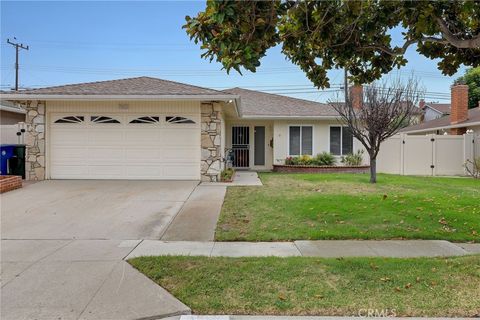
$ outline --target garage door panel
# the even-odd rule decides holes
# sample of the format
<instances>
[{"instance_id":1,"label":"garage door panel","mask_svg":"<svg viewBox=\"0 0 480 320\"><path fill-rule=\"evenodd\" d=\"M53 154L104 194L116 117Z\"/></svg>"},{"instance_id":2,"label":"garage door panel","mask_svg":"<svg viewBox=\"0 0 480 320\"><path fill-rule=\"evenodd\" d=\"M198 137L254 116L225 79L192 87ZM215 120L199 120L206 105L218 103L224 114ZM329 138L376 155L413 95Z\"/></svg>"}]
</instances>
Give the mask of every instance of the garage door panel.
<instances>
[{"instance_id":1,"label":"garage door panel","mask_svg":"<svg viewBox=\"0 0 480 320\"><path fill-rule=\"evenodd\" d=\"M59 179L82 179L89 174L88 169L89 168L85 166L69 165L63 165L59 164L57 165L52 165L51 172L52 177L55 177Z\"/></svg>"},{"instance_id":2,"label":"garage door panel","mask_svg":"<svg viewBox=\"0 0 480 320\"><path fill-rule=\"evenodd\" d=\"M200 160L200 155L198 154L192 154L191 149L186 147L165 147L162 156L163 161L171 163L177 163L175 162L186 163L198 163Z\"/></svg>"},{"instance_id":3,"label":"garage door panel","mask_svg":"<svg viewBox=\"0 0 480 320\"><path fill-rule=\"evenodd\" d=\"M50 142L52 146L57 145L63 146L80 145L85 145L88 140L87 136L85 133L85 128L74 128L69 130L67 129L62 129L56 128L52 130L50 136Z\"/></svg>"},{"instance_id":4,"label":"garage door panel","mask_svg":"<svg viewBox=\"0 0 480 320\"><path fill-rule=\"evenodd\" d=\"M136 131L136 130L129 129L125 131L125 138L124 142L128 145L154 146L156 144L160 146L161 144L161 136L162 130L159 127L147 129L143 128Z\"/></svg>"},{"instance_id":5,"label":"garage door panel","mask_svg":"<svg viewBox=\"0 0 480 320\"><path fill-rule=\"evenodd\" d=\"M124 176L123 171L124 170L123 165L111 165L103 164L105 165L97 164L95 165L89 165L88 168L88 176L93 177L94 179L98 178L99 179L120 179Z\"/></svg>"},{"instance_id":6,"label":"garage door panel","mask_svg":"<svg viewBox=\"0 0 480 320\"><path fill-rule=\"evenodd\" d=\"M126 148L125 158L128 162L132 162L140 164L143 162L153 162L157 164L162 161L162 155L163 151L159 149L147 148Z\"/></svg>"},{"instance_id":7,"label":"garage door panel","mask_svg":"<svg viewBox=\"0 0 480 320\"><path fill-rule=\"evenodd\" d=\"M165 123L165 116L158 116L160 121L146 124L138 123L133 124L129 123L136 115L114 114L96 114L117 119L121 123L92 123L91 118L92 114L84 114L85 122L81 124L64 123L60 124L50 124L50 177L54 179L173 179L196 180L200 179L200 137L199 116L193 115L188 116L194 120L196 124ZM50 115L50 119L58 119L60 115L54 116Z\"/></svg>"},{"instance_id":8,"label":"garage door panel","mask_svg":"<svg viewBox=\"0 0 480 320\"><path fill-rule=\"evenodd\" d=\"M115 148L111 147L89 147L88 152L87 158L89 164L95 164L99 162L99 161L106 162L110 164L121 164L125 155L125 151L123 147L119 147Z\"/></svg>"},{"instance_id":9,"label":"garage door panel","mask_svg":"<svg viewBox=\"0 0 480 320\"><path fill-rule=\"evenodd\" d=\"M199 145L200 141L200 131L197 129L186 129L182 130L168 129L164 129L162 132L162 141L165 146L194 146Z\"/></svg>"},{"instance_id":10,"label":"garage door panel","mask_svg":"<svg viewBox=\"0 0 480 320\"><path fill-rule=\"evenodd\" d=\"M62 164L75 165L81 165L85 164L85 162L88 156L88 148L76 148L68 146L69 147L63 146L58 146L54 148L51 154L53 164L57 164L62 165Z\"/></svg>"},{"instance_id":11,"label":"garage door panel","mask_svg":"<svg viewBox=\"0 0 480 320\"><path fill-rule=\"evenodd\" d=\"M153 164L154 165L148 164L146 164L142 166L126 166L126 176L130 178L137 179L147 179L154 178L160 176L164 176L164 169L163 165Z\"/></svg>"},{"instance_id":12,"label":"garage door panel","mask_svg":"<svg viewBox=\"0 0 480 320\"><path fill-rule=\"evenodd\" d=\"M90 146L107 145L116 145L120 146L124 145L124 131L121 129L115 129L88 129L88 143Z\"/></svg>"}]
</instances>

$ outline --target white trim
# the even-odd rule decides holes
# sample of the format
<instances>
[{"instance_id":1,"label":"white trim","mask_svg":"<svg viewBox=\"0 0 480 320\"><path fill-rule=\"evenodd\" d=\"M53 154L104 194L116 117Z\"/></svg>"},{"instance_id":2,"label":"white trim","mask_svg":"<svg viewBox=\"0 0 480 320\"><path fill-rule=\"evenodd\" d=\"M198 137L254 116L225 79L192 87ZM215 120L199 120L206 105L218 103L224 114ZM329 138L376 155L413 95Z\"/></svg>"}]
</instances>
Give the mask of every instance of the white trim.
<instances>
[{"instance_id":1,"label":"white trim","mask_svg":"<svg viewBox=\"0 0 480 320\"><path fill-rule=\"evenodd\" d=\"M311 157L315 155L315 136L314 131L315 133L314 125L312 124L290 124L288 125L287 136L287 156L289 157L300 156L305 155L302 152L302 127L311 127L312 129L312 153ZM300 153L302 154L295 155L290 154L290 128L293 127L300 127Z\"/></svg>"},{"instance_id":2,"label":"white trim","mask_svg":"<svg viewBox=\"0 0 480 320\"><path fill-rule=\"evenodd\" d=\"M328 134L328 150L327 152L331 153L333 156L340 157L344 156L343 151L343 128L348 128L348 126L342 125L333 124L329 124L328 127L329 127ZM339 127L341 128L340 137L340 154L334 154L331 152L331 148L330 129L332 127ZM355 136L354 138L352 133L352 154L354 151L354 144Z\"/></svg>"},{"instance_id":3,"label":"white trim","mask_svg":"<svg viewBox=\"0 0 480 320\"><path fill-rule=\"evenodd\" d=\"M15 113L20 114L26 114L26 110L14 107L2 105L0 105L0 110L3 111Z\"/></svg>"},{"instance_id":4,"label":"white trim","mask_svg":"<svg viewBox=\"0 0 480 320\"><path fill-rule=\"evenodd\" d=\"M445 126L441 126L428 128L415 130L407 131L402 131L398 133L403 133L407 134L412 133L417 133L433 131L445 129L461 128L465 127L466 128L474 126L480 125L480 121L475 121L477 122L463 123Z\"/></svg>"},{"instance_id":5,"label":"white trim","mask_svg":"<svg viewBox=\"0 0 480 320\"><path fill-rule=\"evenodd\" d=\"M291 119L298 120L338 120L338 116L279 116L271 115L267 116L263 115L243 115L240 117L244 119L255 120L293 120Z\"/></svg>"},{"instance_id":6,"label":"white trim","mask_svg":"<svg viewBox=\"0 0 480 320\"><path fill-rule=\"evenodd\" d=\"M215 100L225 101L227 102L231 100L235 101L241 98L237 95L84 95L38 94L7 93L6 93L2 93L0 98L7 100L75 100L79 101L86 100L95 100L99 101L103 100L110 101L120 100L124 101L135 100L206 100L210 101Z\"/></svg>"}]
</instances>

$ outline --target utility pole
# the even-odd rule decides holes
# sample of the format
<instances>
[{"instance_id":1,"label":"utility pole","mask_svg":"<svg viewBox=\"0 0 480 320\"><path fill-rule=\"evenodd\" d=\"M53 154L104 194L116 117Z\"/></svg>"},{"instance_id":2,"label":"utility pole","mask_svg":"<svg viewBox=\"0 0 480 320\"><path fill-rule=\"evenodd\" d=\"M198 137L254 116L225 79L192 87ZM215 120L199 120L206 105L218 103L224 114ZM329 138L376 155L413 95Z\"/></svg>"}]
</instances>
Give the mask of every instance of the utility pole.
<instances>
[{"instance_id":1,"label":"utility pole","mask_svg":"<svg viewBox=\"0 0 480 320\"><path fill-rule=\"evenodd\" d=\"M23 44L10 41L10 39L7 39L7 43L15 47L16 51L15 73L15 91L18 91L19 83L19 51L20 49L29 50L29 46L24 46ZM15 40L16 40L15 36L14 39Z\"/></svg>"}]
</instances>

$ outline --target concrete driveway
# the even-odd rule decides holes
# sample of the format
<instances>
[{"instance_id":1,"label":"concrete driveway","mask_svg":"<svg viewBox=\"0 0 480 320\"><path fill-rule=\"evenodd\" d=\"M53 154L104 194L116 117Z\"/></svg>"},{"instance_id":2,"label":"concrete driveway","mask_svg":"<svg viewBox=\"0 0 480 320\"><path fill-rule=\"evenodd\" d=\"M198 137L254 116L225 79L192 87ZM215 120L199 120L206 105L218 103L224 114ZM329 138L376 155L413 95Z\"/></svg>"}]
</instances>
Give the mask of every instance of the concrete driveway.
<instances>
[{"instance_id":1,"label":"concrete driveway","mask_svg":"<svg viewBox=\"0 0 480 320\"><path fill-rule=\"evenodd\" d=\"M166 228L184 204L197 185L198 181L133 181L51 180L33 184L21 189L2 195L2 206L1 210L2 226L2 239L160 239Z\"/></svg>"},{"instance_id":2,"label":"concrete driveway","mask_svg":"<svg viewBox=\"0 0 480 320\"><path fill-rule=\"evenodd\" d=\"M190 313L190 309L167 292L134 269L123 260L143 239L160 239L170 224L197 186L197 181L46 181L29 185L23 188L2 195L1 210L1 255L2 279L0 319L150 319Z\"/></svg>"}]
</instances>

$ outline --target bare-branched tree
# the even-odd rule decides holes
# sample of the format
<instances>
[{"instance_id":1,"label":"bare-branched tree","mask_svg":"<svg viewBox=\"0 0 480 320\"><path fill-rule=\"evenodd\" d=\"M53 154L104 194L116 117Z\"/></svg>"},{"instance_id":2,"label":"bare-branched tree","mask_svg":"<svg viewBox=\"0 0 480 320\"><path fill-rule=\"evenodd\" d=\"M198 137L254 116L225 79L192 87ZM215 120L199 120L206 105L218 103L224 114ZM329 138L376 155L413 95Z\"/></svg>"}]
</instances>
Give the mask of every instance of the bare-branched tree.
<instances>
[{"instance_id":1,"label":"bare-branched tree","mask_svg":"<svg viewBox=\"0 0 480 320\"><path fill-rule=\"evenodd\" d=\"M351 130L353 136L362 143L368 153L370 161L370 182L375 184L377 180L376 169L376 161L380 148L382 142L396 134L401 129L412 123L419 116L419 110L416 106L423 91L419 87L418 81L412 78L403 84L399 79L389 84L385 83L379 84L375 83L371 85L364 87L363 94L363 98L359 105L354 96L348 95L345 102L331 101L330 105L341 115L339 120Z\"/></svg>"}]
</instances>

